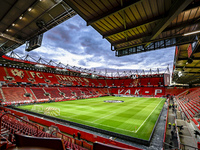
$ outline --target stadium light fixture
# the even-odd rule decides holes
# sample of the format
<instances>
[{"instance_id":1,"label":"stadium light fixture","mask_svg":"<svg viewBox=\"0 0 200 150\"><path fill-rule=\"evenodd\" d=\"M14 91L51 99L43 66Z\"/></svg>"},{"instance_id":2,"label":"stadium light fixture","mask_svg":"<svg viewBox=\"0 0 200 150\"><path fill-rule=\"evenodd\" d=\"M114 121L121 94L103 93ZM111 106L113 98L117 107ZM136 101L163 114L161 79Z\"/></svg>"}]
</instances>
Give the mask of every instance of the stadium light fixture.
<instances>
[{"instance_id":1,"label":"stadium light fixture","mask_svg":"<svg viewBox=\"0 0 200 150\"><path fill-rule=\"evenodd\" d=\"M80 74L82 75L88 75L88 74L84 72L82 73Z\"/></svg>"},{"instance_id":2,"label":"stadium light fixture","mask_svg":"<svg viewBox=\"0 0 200 150\"><path fill-rule=\"evenodd\" d=\"M35 66L40 68L44 68L45 66L40 64L36 64Z\"/></svg>"},{"instance_id":3,"label":"stadium light fixture","mask_svg":"<svg viewBox=\"0 0 200 150\"><path fill-rule=\"evenodd\" d=\"M193 59L189 58L188 59L186 63L187 64L191 64L193 61Z\"/></svg>"},{"instance_id":4,"label":"stadium light fixture","mask_svg":"<svg viewBox=\"0 0 200 150\"><path fill-rule=\"evenodd\" d=\"M29 9L28 7L28 11L31 11L32 10L31 6Z\"/></svg>"},{"instance_id":5,"label":"stadium light fixture","mask_svg":"<svg viewBox=\"0 0 200 150\"><path fill-rule=\"evenodd\" d=\"M12 26L15 26L17 24L13 23Z\"/></svg>"},{"instance_id":6,"label":"stadium light fixture","mask_svg":"<svg viewBox=\"0 0 200 150\"><path fill-rule=\"evenodd\" d=\"M6 31L9 31L9 29L6 29Z\"/></svg>"},{"instance_id":7,"label":"stadium light fixture","mask_svg":"<svg viewBox=\"0 0 200 150\"><path fill-rule=\"evenodd\" d=\"M200 33L200 30L198 30L196 31L183 34L185 36L194 34L199 33Z\"/></svg>"},{"instance_id":8,"label":"stadium light fixture","mask_svg":"<svg viewBox=\"0 0 200 150\"><path fill-rule=\"evenodd\" d=\"M178 74L179 78L180 77L183 75L181 71L179 71Z\"/></svg>"},{"instance_id":9,"label":"stadium light fixture","mask_svg":"<svg viewBox=\"0 0 200 150\"><path fill-rule=\"evenodd\" d=\"M19 17L20 21L23 17L23 14Z\"/></svg>"}]
</instances>

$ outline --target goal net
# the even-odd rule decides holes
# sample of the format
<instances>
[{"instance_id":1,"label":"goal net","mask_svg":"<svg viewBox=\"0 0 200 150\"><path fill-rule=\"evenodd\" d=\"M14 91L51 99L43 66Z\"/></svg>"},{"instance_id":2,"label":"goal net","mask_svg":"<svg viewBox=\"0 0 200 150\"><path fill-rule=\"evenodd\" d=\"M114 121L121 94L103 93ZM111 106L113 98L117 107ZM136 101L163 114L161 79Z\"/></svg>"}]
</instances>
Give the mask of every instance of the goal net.
<instances>
[{"instance_id":1,"label":"goal net","mask_svg":"<svg viewBox=\"0 0 200 150\"><path fill-rule=\"evenodd\" d=\"M39 105L33 105L32 109L31 110L35 112L39 112L37 113L42 112L43 112L43 106Z\"/></svg>"},{"instance_id":2,"label":"goal net","mask_svg":"<svg viewBox=\"0 0 200 150\"><path fill-rule=\"evenodd\" d=\"M54 116L59 116L60 114L60 109L59 108L51 107L47 107L44 109L44 113L45 115Z\"/></svg>"}]
</instances>

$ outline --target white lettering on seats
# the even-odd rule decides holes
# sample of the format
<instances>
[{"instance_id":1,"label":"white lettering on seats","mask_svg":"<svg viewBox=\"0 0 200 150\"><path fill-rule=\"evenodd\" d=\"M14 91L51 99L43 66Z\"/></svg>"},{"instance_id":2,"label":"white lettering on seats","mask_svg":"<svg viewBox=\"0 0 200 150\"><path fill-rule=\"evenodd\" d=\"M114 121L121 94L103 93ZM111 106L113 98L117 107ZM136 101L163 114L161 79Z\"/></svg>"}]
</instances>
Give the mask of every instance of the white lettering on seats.
<instances>
[{"instance_id":1,"label":"white lettering on seats","mask_svg":"<svg viewBox=\"0 0 200 150\"><path fill-rule=\"evenodd\" d=\"M157 95L157 93L162 93L162 89L156 89L155 91L155 95Z\"/></svg>"},{"instance_id":2,"label":"white lettering on seats","mask_svg":"<svg viewBox=\"0 0 200 150\"><path fill-rule=\"evenodd\" d=\"M42 79L43 78L40 73L36 73L37 77L41 78Z\"/></svg>"},{"instance_id":3,"label":"white lettering on seats","mask_svg":"<svg viewBox=\"0 0 200 150\"><path fill-rule=\"evenodd\" d=\"M135 95L137 95L135 94L139 95L140 89L136 89L135 92L134 96Z\"/></svg>"},{"instance_id":4,"label":"white lettering on seats","mask_svg":"<svg viewBox=\"0 0 200 150\"><path fill-rule=\"evenodd\" d=\"M131 92L129 88L124 94L127 95L125 94L129 94L129 96Z\"/></svg>"},{"instance_id":5,"label":"white lettering on seats","mask_svg":"<svg viewBox=\"0 0 200 150\"><path fill-rule=\"evenodd\" d=\"M22 70L20 71L17 69L11 69L12 74L15 76L20 76L18 77L23 78L24 76L24 72Z\"/></svg>"},{"instance_id":6,"label":"white lettering on seats","mask_svg":"<svg viewBox=\"0 0 200 150\"><path fill-rule=\"evenodd\" d=\"M61 76L62 80L67 81L68 80L66 76Z\"/></svg>"},{"instance_id":7,"label":"white lettering on seats","mask_svg":"<svg viewBox=\"0 0 200 150\"><path fill-rule=\"evenodd\" d=\"M31 75L34 79L35 77L35 73L34 72L30 72Z\"/></svg>"},{"instance_id":8,"label":"white lettering on seats","mask_svg":"<svg viewBox=\"0 0 200 150\"><path fill-rule=\"evenodd\" d=\"M61 75L55 75L60 79L58 80L62 80L60 76Z\"/></svg>"},{"instance_id":9,"label":"white lettering on seats","mask_svg":"<svg viewBox=\"0 0 200 150\"><path fill-rule=\"evenodd\" d=\"M118 94L120 94L125 90L123 89L122 88L121 92L119 88L118 90Z\"/></svg>"}]
</instances>

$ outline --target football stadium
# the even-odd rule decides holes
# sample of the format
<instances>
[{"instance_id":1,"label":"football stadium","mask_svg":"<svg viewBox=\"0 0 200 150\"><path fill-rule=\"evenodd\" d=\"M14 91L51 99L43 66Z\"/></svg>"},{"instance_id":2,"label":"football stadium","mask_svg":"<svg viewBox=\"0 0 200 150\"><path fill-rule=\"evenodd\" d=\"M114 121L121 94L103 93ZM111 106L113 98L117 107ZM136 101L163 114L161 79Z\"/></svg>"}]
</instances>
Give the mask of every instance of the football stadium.
<instances>
[{"instance_id":1,"label":"football stadium","mask_svg":"<svg viewBox=\"0 0 200 150\"><path fill-rule=\"evenodd\" d=\"M8 150L36 149L41 150L124 150L132 149L136 150L147 149L151 150L170 149L196 150L200 148L200 48L199 44L200 30L200 0L95 0L0 0L0 108L0 150ZM147 68L141 68L142 64ZM171 59L167 63L166 59ZM173 56L168 53L172 52Z\"/></svg>"}]
</instances>

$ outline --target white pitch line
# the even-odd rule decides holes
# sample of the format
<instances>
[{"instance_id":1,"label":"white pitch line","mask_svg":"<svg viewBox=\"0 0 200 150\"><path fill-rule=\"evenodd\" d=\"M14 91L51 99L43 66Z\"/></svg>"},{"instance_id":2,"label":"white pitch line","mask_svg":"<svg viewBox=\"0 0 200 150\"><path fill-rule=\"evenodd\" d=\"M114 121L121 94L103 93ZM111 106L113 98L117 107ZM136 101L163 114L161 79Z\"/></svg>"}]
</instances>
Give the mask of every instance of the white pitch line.
<instances>
[{"instance_id":1,"label":"white pitch line","mask_svg":"<svg viewBox=\"0 0 200 150\"><path fill-rule=\"evenodd\" d=\"M107 115L97 119L93 121L92 122L92 123L102 119L107 117L117 112L113 112Z\"/></svg>"},{"instance_id":2,"label":"white pitch line","mask_svg":"<svg viewBox=\"0 0 200 150\"><path fill-rule=\"evenodd\" d=\"M163 99L161 99L161 100L157 105L152 111L149 115L145 120L135 132L136 134L138 131L143 125L146 121L151 115L160 103ZM132 132L134 132L133 129Z\"/></svg>"},{"instance_id":3,"label":"white pitch line","mask_svg":"<svg viewBox=\"0 0 200 150\"><path fill-rule=\"evenodd\" d=\"M194 126L191 124L190 124L194 130L195 130Z\"/></svg>"},{"instance_id":4,"label":"white pitch line","mask_svg":"<svg viewBox=\"0 0 200 150\"><path fill-rule=\"evenodd\" d=\"M131 132L130 130L123 129L119 128L106 125L102 124L94 123L91 124L94 124L99 125L111 128L115 129L119 129L119 130ZM75 120L79 120L90 124L91 122L79 119L73 119ZM64 116L61 117L68 118L72 119L72 118Z\"/></svg>"}]
</instances>

